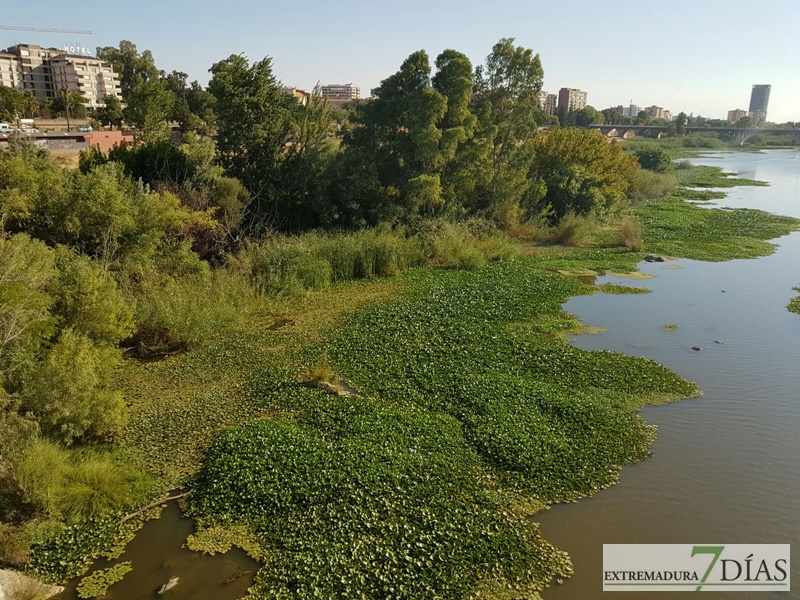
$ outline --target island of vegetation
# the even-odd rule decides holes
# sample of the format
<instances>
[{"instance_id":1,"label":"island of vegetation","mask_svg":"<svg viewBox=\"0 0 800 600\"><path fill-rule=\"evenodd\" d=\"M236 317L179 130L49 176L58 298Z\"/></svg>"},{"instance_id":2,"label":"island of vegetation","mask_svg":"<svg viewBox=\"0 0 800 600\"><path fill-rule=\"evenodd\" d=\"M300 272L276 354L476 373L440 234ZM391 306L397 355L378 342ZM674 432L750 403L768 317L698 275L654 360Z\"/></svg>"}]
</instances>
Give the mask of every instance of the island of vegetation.
<instances>
[{"instance_id":1,"label":"island of vegetation","mask_svg":"<svg viewBox=\"0 0 800 600\"><path fill-rule=\"evenodd\" d=\"M176 488L187 489L186 510L200 528L187 542L193 550L215 552L241 546L262 564L250 592L252 598L536 598L549 583L572 575L570 558L543 538L530 516L553 502L573 502L615 483L623 465L646 459L657 432L636 413L644 405L701 395L697 386L651 360L571 347L563 335L586 327L561 308L570 295L594 293L647 293L644 287L594 286L581 275L633 272L647 253L714 261L767 255L775 247L767 241L798 229L799 221L758 211L701 208L685 201L689 187L760 184L674 161L658 141L624 149L596 132L559 127L538 108L543 72L538 55L504 38L476 70L464 54L447 49L431 64L425 51L415 52L373 92L374 99L335 112L315 94L305 106L281 91L268 59L253 63L236 54L213 65L208 90L159 70L129 42L101 51L122 75L128 106L124 115L98 115L112 124L123 117L140 132L136 144L81 153L79 169L64 169L42 150L22 140L11 141L0 161L0 563L55 584L80 577L98 555L116 559L144 519L158 516L157 501ZM137 565L119 562L83 578L80 597L100 595ZM179 145L167 140L169 122L178 122L184 135Z\"/></svg>"}]
</instances>

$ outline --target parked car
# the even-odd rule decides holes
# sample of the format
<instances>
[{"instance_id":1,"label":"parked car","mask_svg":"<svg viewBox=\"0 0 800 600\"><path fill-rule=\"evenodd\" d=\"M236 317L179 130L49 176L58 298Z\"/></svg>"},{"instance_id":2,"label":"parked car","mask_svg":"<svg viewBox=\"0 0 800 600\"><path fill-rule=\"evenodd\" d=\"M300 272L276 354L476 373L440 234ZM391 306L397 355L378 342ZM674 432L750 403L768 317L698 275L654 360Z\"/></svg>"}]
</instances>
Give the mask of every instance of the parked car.
<instances>
[{"instance_id":1,"label":"parked car","mask_svg":"<svg viewBox=\"0 0 800 600\"><path fill-rule=\"evenodd\" d=\"M20 133L27 135L30 135L37 134L41 133L39 129L38 128L30 127L24 127L20 129Z\"/></svg>"},{"instance_id":2,"label":"parked car","mask_svg":"<svg viewBox=\"0 0 800 600\"><path fill-rule=\"evenodd\" d=\"M17 129L6 123L0 123L0 135L9 135L7 134L13 133L17 131Z\"/></svg>"},{"instance_id":3,"label":"parked car","mask_svg":"<svg viewBox=\"0 0 800 600\"><path fill-rule=\"evenodd\" d=\"M79 127L77 129L78 132L90 132L92 131L92 127L88 125L83 126Z\"/></svg>"}]
</instances>

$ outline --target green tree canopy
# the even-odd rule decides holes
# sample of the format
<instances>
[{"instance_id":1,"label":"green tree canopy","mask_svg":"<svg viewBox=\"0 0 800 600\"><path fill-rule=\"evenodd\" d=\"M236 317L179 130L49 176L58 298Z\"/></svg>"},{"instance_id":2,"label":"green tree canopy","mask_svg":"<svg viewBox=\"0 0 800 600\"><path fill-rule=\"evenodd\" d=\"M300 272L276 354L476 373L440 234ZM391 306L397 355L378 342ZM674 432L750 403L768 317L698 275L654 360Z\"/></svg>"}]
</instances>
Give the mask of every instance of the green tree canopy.
<instances>
[{"instance_id":1,"label":"green tree canopy","mask_svg":"<svg viewBox=\"0 0 800 600\"><path fill-rule=\"evenodd\" d=\"M110 46L97 48L97 56L101 59L110 63L115 71L120 77L120 85L124 99L128 100L132 91L141 84L158 79L160 72L156 66L151 52L147 49L140 54L135 44L126 40L122 40L118 47Z\"/></svg>"},{"instance_id":2,"label":"green tree canopy","mask_svg":"<svg viewBox=\"0 0 800 600\"><path fill-rule=\"evenodd\" d=\"M120 101L118 97L112 94L106 94L103 99L103 105L96 110L95 116L103 125L107 125L113 128L121 129L123 121L123 109Z\"/></svg>"},{"instance_id":3,"label":"green tree canopy","mask_svg":"<svg viewBox=\"0 0 800 600\"><path fill-rule=\"evenodd\" d=\"M176 101L175 95L165 87L160 80L150 80L135 87L128 95L128 104L123 112L125 120L138 131L139 138L147 140L166 136L168 132L168 125L173 115Z\"/></svg>"},{"instance_id":4,"label":"green tree canopy","mask_svg":"<svg viewBox=\"0 0 800 600\"><path fill-rule=\"evenodd\" d=\"M208 89L215 99L218 158L229 174L239 179L250 192L257 204L254 210L262 215L275 214L277 200L280 195L282 183L281 170L287 147L295 130L294 116L300 104L290 95L283 93L273 73L270 57L252 64L242 55L231 55L230 57L213 65L210 70L212 77Z\"/></svg>"},{"instance_id":5,"label":"green tree canopy","mask_svg":"<svg viewBox=\"0 0 800 600\"><path fill-rule=\"evenodd\" d=\"M530 168L530 177L542 185L544 190L543 203L551 206L558 218L570 212L578 214L595 214L604 217L619 213L627 204L626 192L639 165L635 157L625 152L616 144L610 144L600 132L577 129L557 129L535 139L533 143L534 159Z\"/></svg>"},{"instance_id":6,"label":"green tree canopy","mask_svg":"<svg viewBox=\"0 0 800 600\"><path fill-rule=\"evenodd\" d=\"M127 409L120 392L112 390L114 369L120 358L119 351L111 347L95 345L88 337L68 328L61 335L42 363L37 368L23 390L23 409L34 414L44 432L53 439L69 445L77 440L106 437L119 431L127 419Z\"/></svg>"}]
</instances>

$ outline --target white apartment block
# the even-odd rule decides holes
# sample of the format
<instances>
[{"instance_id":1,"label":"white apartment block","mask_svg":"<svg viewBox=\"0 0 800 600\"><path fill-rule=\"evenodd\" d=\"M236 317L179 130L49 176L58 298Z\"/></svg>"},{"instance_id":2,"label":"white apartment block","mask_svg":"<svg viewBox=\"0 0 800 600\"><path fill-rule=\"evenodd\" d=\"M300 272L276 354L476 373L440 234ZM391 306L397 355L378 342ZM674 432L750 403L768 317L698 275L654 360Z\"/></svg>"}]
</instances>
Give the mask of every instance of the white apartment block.
<instances>
[{"instance_id":1,"label":"white apartment block","mask_svg":"<svg viewBox=\"0 0 800 600\"><path fill-rule=\"evenodd\" d=\"M332 84L321 86L321 97L331 102L347 102L361 98L360 97L360 88L349 83L347 84Z\"/></svg>"},{"instance_id":2,"label":"white apartment block","mask_svg":"<svg viewBox=\"0 0 800 600\"><path fill-rule=\"evenodd\" d=\"M37 99L55 99L63 87L79 93L87 99L86 104L87 108L95 108L103 106L103 97L108 94L122 98L119 77L113 70L110 64L92 56L74 55L62 50L22 44L10 48L0 53L0 85L14 88L21 92L32 91Z\"/></svg>"}]
</instances>

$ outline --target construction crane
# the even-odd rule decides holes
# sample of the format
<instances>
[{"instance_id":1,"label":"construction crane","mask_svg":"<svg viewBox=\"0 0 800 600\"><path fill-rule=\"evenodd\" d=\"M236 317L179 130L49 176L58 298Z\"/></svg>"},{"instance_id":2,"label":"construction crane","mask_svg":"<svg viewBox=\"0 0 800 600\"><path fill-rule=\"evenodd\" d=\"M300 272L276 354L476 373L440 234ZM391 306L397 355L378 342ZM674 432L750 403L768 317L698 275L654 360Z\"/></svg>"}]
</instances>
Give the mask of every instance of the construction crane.
<instances>
[{"instance_id":1,"label":"construction crane","mask_svg":"<svg viewBox=\"0 0 800 600\"><path fill-rule=\"evenodd\" d=\"M29 27L4 25L0 24L0 30L11 30L31 32L67 33L72 34L90 35L93 33L89 30L76 30L70 29L48 28Z\"/></svg>"}]
</instances>

